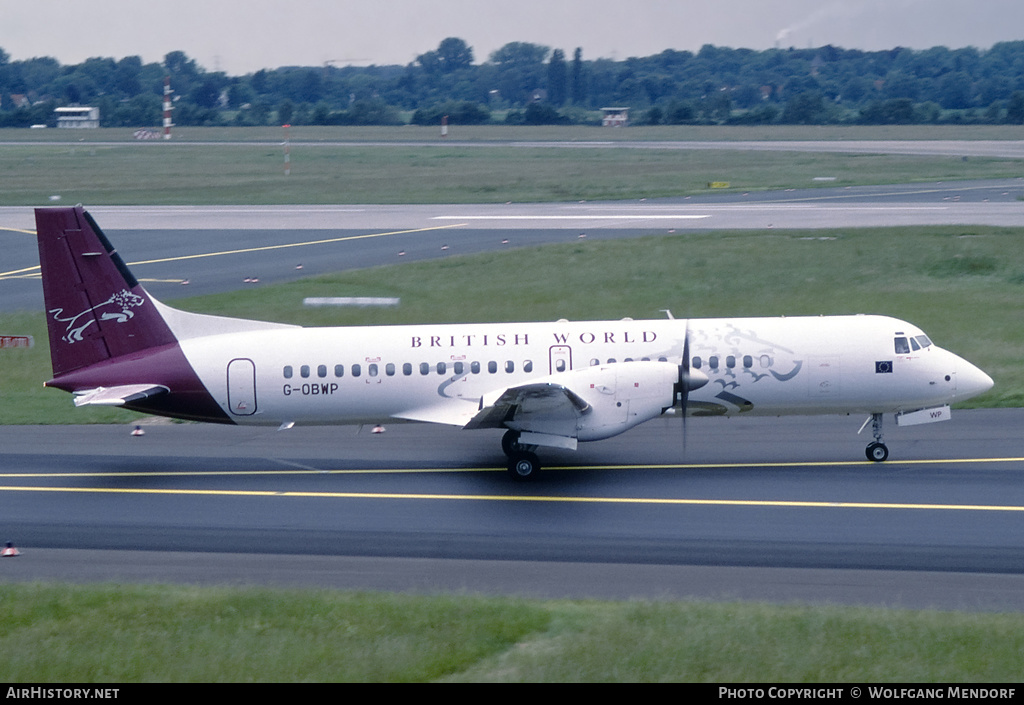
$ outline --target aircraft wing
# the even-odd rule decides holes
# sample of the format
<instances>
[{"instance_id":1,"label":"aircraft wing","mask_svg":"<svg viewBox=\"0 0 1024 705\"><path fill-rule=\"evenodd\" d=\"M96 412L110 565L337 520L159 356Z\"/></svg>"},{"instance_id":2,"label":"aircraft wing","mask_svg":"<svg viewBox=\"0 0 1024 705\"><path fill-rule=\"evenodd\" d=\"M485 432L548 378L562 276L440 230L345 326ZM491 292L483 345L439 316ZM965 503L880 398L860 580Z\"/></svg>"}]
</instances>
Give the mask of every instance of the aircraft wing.
<instances>
[{"instance_id":1,"label":"aircraft wing","mask_svg":"<svg viewBox=\"0 0 1024 705\"><path fill-rule=\"evenodd\" d=\"M92 389L74 392L74 403L76 407L91 405L112 406L118 406L167 393L171 390L167 387L162 385L144 384L134 384L109 387L99 387Z\"/></svg>"},{"instance_id":2,"label":"aircraft wing","mask_svg":"<svg viewBox=\"0 0 1024 705\"><path fill-rule=\"evenodd\" d=\"M402 411L392 417L405 420L461 426L466 429L507 428L507 423L514 420L517 428L543 428L548 431L557 433L563 429L566 435L571 435L575 431L576 419L590 410L589 404L566 386L550 383L532 383L498 391L478 400L453 400L431 406ZM487 402L489 396L493 401Z\"/></svg>"},{"instance_id":3,"label":"aircraft wing","mask_svg":"<svg viewBox=\"0 0 1024 705\"><path fill-rule=\"evenodd\" d=\"M590 404L564 385L548 382L528 384L507 389L490 404L482 404L477 414L465 425L465 429L492 428L506 428L510 422L515 422L516 426L523 429L542 428L549 433L573 435L577 419L590 411Z\"/></svg>"},{"instance_id":4,"label":"aircraft wing","mask_svg":"<svg viewBox=\"0 0 1024 705\"><path fill-rule=\"evenodd\" d=\"M673 405L676 385L680 374L677 364L651 361L632 361L596 366L557 374L518 386L496 389L475 401L450 399L426 408L421 408L396 414L399 418L457 425L467 429L506 429L518 433L518 443L528 446L551 446L574 450L579 440L594 440L610 437L660 415Z\"/></svg>"}]
</instances>

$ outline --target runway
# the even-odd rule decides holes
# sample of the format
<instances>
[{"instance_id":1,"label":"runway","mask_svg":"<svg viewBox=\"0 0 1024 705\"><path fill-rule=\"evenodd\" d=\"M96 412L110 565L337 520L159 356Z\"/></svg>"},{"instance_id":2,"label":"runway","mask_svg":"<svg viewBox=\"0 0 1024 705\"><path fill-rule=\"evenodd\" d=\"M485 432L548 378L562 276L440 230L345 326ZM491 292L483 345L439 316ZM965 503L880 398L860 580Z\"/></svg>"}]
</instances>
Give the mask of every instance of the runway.
<instances>
[{"instance_id":1,"label":"runway","mask_svg":"<svg viewBox=\"0 0 1024 705\"><path fill-rule=\"evenodd\" d=\"M542 478L526 485L507 480L496 434L420 425L393 425L383 434L358 433L354 427L273 430L177 424L150 425L144 438L132 438L125 427L0 428L0 537L16 538L26 555L0 565L0 579L163 580L192 582L297 584L396 590L466 591L551 597L758 599L973 609L1024 610L1024 503L1023 410L958 411L950 423L894 429L887 436L893 455L883 466L861 460L865 439L855 434L861 420L847 417L796 419L692 419L684 454L679 418L657 419L615 439L583 445L578 453L548 451Z\"/></svg>"},{"instance_id":2,"label":"runway","mask_svg":"<svg viewBox=\"0 0 1024 705\"><path fill-rule=\"evenodd\" d=\"M260 284L277 283L317 274L545 244L665 235L688 231L802 229L962 224L1024 227L1024 179L726 194L626 202L470 205L191 207L97 207L89 209L148 290L162 300L236 290L258 279ZM6 252L0 272L0 312L41 309L42 304L32 208L0 208L0 240Z\"/></svg>"}]
</instances>

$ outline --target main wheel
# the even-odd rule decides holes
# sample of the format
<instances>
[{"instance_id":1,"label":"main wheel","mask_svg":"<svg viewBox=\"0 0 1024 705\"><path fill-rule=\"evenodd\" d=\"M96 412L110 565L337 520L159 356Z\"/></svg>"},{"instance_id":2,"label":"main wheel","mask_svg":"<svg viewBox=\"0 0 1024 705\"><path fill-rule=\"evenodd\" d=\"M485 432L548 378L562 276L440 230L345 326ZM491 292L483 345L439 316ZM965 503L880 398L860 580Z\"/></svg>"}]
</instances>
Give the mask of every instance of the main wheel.
<instances>
[{"instance_id":1,"label":"main wheel","mask_svg":"<svg viewBox=\"0 0 1024 705\"><path fill-rule=\"evenodd\" d=\"M882 462L886 460L888 456L888 450L885 444L878 442L873 442L867 446L866 451L867 459L874 462Z\"/></svg>"},{"instance_id":2,"label":"main wheel","mask_svg":"<svg viewBox=\"0 0 1024 705\"><path fill-rule=\"evenodd\" d=\"M509 430L502 436L501 445L503 451L510 459L516 452L522 450L519 445L520 431Z\"/></svg>"},{"instance_id":3,"label":"main wheel","mask_svg":"<svg viewBox=\"0 0 1024 705\"><path fill-rule=\"evenodd\" d=\"M512 453L510 457L508 467L508 471L511 477L516 480L521 481L532 479L539 472L540 468L538 457L534 453L526 451Z\"/></svg>"}]
</instances>

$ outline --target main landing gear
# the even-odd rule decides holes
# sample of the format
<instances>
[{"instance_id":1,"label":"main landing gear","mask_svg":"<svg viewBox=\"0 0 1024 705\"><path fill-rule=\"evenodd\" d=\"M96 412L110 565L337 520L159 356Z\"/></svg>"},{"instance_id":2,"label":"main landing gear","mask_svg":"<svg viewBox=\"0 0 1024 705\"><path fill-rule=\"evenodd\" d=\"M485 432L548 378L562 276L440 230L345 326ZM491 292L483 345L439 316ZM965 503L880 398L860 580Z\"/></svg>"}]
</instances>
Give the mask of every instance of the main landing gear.
<instances>
[{"instance_id":1,"label":"main landing gear","mask_svg":"<svg viewBox=\"0 0 1024 705\"><path fill-rule=\"evenodd\" d=\"M522 481L534 478L540 470L540 464L537 455L533 452L537 446L519 444L520 431L508 430L502 438L502 449L508 457L508 473L515 480Z\"/></svg>"},{"instance_id":2,"label":"main landing gear","mask_svg":"<svg viewBox=\"0 0 1024 705\"><path fill-rule=\"evenodd\" d=\"M883 415L880 413L874 413L871 418L874 441L868 444L866 451L866 456L868 460L875 462L883 462L888 458L889 452L887 447L882 440L882 429Z\"/></svg>"}]
</instances>

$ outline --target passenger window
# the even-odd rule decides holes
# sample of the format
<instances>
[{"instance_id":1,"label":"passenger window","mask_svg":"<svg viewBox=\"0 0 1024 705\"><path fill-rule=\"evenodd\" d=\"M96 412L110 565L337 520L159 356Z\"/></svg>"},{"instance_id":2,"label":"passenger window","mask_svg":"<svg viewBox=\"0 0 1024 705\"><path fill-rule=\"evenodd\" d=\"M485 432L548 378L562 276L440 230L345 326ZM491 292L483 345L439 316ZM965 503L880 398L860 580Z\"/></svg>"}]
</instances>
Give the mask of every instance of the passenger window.
<instances>
[{"instance_id":1,"label":"passenger window","mask_svg":"<svg viewBox=\"0 0 1024 705\"><path fill-rule=\"evenodd\" d=\"M411 363L403 363L403 375L408 376L412 375L413 368Z\"/></svg>"},{"instance_id":2,"label":"passenger window","mask_svg":"<svg viewBox=\"0 0 1024 705\"><path fill-rule=\"evenodd\" d=\"M906 354L910 352L907 338L898 336L894 340L895 354Z\"/></svg>"},{"instance_id":3,"label":"passenger window","mask_svg":"<svg viewBox=\"0 0 1024 705\"><path fill-rule=\"evenodd\" d=\"M464 372L464 363L460 361L459 362L455 362L453 366L455 375L462 375Z\"/></svg>"},{"instance_id":4,"label":"passenger window","mask_svg":"<svg viewBox=\"0 0 1024 705\"><path fill-rule=\"evenodd\" d=\"M557 372L564 372L566 369L566 361L563 359L559 359L555 361L555 367Z\"/></svg>"},{"instance_id":5,"label":"passenger window","mask_svg":"<svg viewBox=\"0 0 1024 705\"><path fill-rule=\"evenodd\" d=\"M430 365L424 362L420 364L420 371L421 375L428 375L430 371Z\"/></svg>"},{"instance_id":6,"label":"passenger window","mask_svg":"<svg viewBox=\"0 0 1024 705\"><path fill-rule=\"evenodd\" d=\"M340 364L334 366L334 377L340 378L344 376L344 366Z\"/></svg>"},{"instance_id":7,"label":"passenger window","mask_svg":"<svg viewBox=\"0 0 1024 705\"><path fill-rule=\"evenodd\" d=\"M505 366L505 371L506 373L510 373L514 372L514 362L509 360L510 361L506 361Z\"/></svg>"},{"instance_id":8,"label":"passenger window","mask_svg":"<svg viewBox=\"0 0 1024 705\"><path fill-rule=\"evenodd\" d=\"M734 368L736 364L736 357L731 355L726 357L726 366L730 369Z\"/></svg>"},{"instance_id":9,"label":"passenger window","mask_svg":"<svg viewBox=\"0 0 1024 705\"><path fill-rule=\"evenodd\" d=\"M394 376L396 371L395 363L387 363L385 370L387 376Z\"/></svg>"},{"instance_id":10,"label":"passenger window","mask_svg":"<svg viewBox=\"0 0 1024 705\"><path fill-rule=\"evenodd\" d=\"M308 378L310 375L310 368L307 364L300 367L300 376L303 378Z\"/></svg>"},{"instance_id":11,"label":"passenger window","mask_svg":"<svg viewBox=\"0 0 1024 705\"><path fill-rule=\"evenodd\" d=\"M529 373L531 373L533 369L533 365L532 361L528 360L524 362L523 368L524 372Z\"/></svg>"},{"instance_id":12,"label":"passenger window","mask_svg":"<svg viewBox=\"0 0 1024 705\"><path fill-rule=\"evenodd\" d=\"M488 372L492 374L496 373L497 371L497 363L494 361L489 361L488 364Z\"/></svg>"},{"instance_id":13,"label":"passenger window","mask_svg":"<svg viewBox=\"0 0 1024 705\"><path fill-rule=\"evenodd\" d=\"M441 375L446 374L447 369L447 365L443 362L438 362L436 368L437 374Z\"/></svg>"},{"instance_id":14,"label":"passenger window","mask_svg":"<svg viewBox=\"0 0 1024 705\"><path fill-rule=\"evenodd\" d=\"M765 354L760 356L759 360L762 368L767 368L771 367L772 363L772 359L769 355Z\"/></svg>"},{"instance_id":15,"label":"passenger window","mask_svg":"<svg viewBox=\"0 0 1024 705\"><path fill-rule=\"evenodd\" d=\"M351 373L353 377L359 377L361 374L361 368L360 364L353 364L351 367Z\"/></svg>"},{"instance_id":16,"label":"passenger window","mask_svg":"<svg viewBox=\"0 0 1024 705\"><path fill-rule=\"evenodd\" d=\"M284 378L288 379L292 378L293 374L293 370L292 366L288 365L283 368L283 374Z\"/></svg>"},{"instance_id":17,"label":"passenger window","mask_svg":"<svg viewBox=\"0 0 1024 705\"><path fill-rule=\"evenodd\" d=\"M590 360L590 366L596 366L600 365L600 360L596 358L594 358Z\"/></svg>"},{"instance_id":18,"label":"passenger window","mask_svg":"<svg viewBox=\"0 0 1024 705\"><path fill-rule=\"evenodd\" d=\"M368 375L371 377L376 377L378 374L378 365L374 363L368 364Z\"/></svg>"},{"instance_id":19,"label":"passenger window","mask_svg":"<svg viewBox=\"0 0 1024 705\"><path fill-rule=\"evenodd\" d=\"M716 356L711 356L709 359L709 367L713 370L717 370L719 365L719 358Z\"/></svg>"},{"instance_id":20,"label":"passenger window","mask_svg":"<svg viewBox=\"0 0 1024 705\"><path fill-rule=\"evenodd\" d=\"M753 366L753 358L749 355L745 355L743 358L743 364L744 368L749 369Z\"/></svg>"},{"instance_id":21,"label":"passenger window","mask_svg":"<svg viewBox=\"0 0 1024 705\"><path fill-rule=\"evenodd\" d=\"M481 370L481 364L477 361L471 362L471 372L474 374L479 374Z\"/></svg>"},{"instance_id":22,"label":"passenger window","mask_svg":"<svg viewBox=\"0 0 1024 705\"><path fill-rule=\"evenodd\" d=\"M327 365L319 365L317 368L317 373L318 377L323 378L327 377Z\"/></svg>"},{"instance_id":23,"label":"passenger window","mask_svg":"<svg viewBox=\"0 0 1024 705\"><path fill-rule=\"evenodd\" d=\"M702 359L699 355L692 358L691 368L700 370L702 366Z\"/></svg>"}]
</instances>

